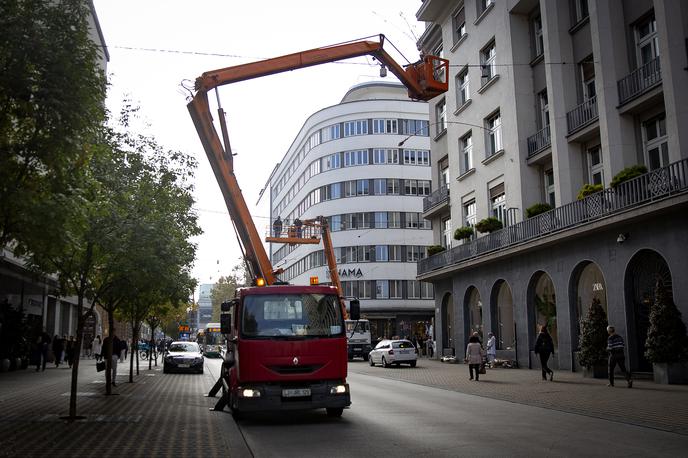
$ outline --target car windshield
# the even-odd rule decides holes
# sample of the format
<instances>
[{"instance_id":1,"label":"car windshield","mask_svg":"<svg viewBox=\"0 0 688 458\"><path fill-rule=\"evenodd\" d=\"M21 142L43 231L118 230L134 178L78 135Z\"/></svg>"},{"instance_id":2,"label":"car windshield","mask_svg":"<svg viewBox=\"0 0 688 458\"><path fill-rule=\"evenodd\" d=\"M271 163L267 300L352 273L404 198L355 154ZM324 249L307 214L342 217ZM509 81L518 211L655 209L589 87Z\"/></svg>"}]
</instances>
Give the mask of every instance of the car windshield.
<instances>
[{"instance_id":1,"label":"car windshield","mask_svg":"<svg viewBox=\"0 0 688 458\"><path fill-rule=\"evenodd\" d=\"M323 337L340 336L343 332L343 323L341 309L338 299L335 295L311 294L293 294L289 295L250 295L245 297L243 309L242 332L243 336L259 338L287 337Z\"/></svg>"},{"instance_id":2,"label":"car windshield","mask_svg":"<svg viewBox=\"0 0 688 458\"><path fill-rule=\"evenodd\" d=\"M394 342L392 346L394 347L392 348L398 348L403 349L414 348L412 343L408 341L404 341L400 342Z\"/></svg>"},{"instance_id":3,"label":"car windshield","mask_svg":"<svg viewBox=\"0 0 688 458\"><path fill-rule=\"evenodd\" d=\"M197 345L193 343L188 343L181 342L177 343L170 344L169 351L172 352L198 352L199 350Z\"/></svg>"}]
</instances>

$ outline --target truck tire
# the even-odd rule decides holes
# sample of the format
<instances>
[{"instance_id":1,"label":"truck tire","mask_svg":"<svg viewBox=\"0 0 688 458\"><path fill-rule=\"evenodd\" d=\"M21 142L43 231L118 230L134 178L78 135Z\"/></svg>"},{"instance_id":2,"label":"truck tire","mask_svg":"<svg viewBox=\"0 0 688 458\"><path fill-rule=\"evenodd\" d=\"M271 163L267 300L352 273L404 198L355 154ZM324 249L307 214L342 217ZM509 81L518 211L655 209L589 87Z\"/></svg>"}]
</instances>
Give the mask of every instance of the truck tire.
<instances>
[{"instance_id":1,"label":"truck tire","mask_svg":"<svg viewBox=\"0 0 688 458\"><path fill-rule=\"evenodd\" d=\"M326 408L327 416L330 417L341 417L344 409L341 407L337 408Z\"/></svg>"}]
</instances>

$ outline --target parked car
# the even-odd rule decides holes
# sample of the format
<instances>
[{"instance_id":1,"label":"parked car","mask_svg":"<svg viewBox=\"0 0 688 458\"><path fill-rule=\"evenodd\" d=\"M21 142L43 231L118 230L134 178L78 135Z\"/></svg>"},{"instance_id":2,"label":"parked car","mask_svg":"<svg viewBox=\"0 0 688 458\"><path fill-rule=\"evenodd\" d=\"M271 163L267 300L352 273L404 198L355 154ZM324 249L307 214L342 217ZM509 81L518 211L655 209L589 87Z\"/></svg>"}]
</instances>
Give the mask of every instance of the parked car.
<instances>
[{"instance_id":1,"label":"parked car","mask_svg":"<svg viewBox=\"0 0 688 458\"><path fill-rule=\"evenodd\" d=\"M389 367L392 363L398 366L401 364L408 364L412 367L416 367L417 357L417 348L408 340L403 339L399 340L381 340L369 354L369 362L371 366L375 366L376 364L380 364L384 367Z\"/></svg>"},{"instance_id":2,"label":"parked car","mask_svg":"<svg viewBox=\"0 0 688 458\"><path fill-rule=\"evenodd\" d=\"M199 346L196 342L176 341L170 344L164 359L163 368L163 373L168 373L174 371L183 371L196 372L202 374L204 370L204 359Z\"/></svg>"}]
</instances>

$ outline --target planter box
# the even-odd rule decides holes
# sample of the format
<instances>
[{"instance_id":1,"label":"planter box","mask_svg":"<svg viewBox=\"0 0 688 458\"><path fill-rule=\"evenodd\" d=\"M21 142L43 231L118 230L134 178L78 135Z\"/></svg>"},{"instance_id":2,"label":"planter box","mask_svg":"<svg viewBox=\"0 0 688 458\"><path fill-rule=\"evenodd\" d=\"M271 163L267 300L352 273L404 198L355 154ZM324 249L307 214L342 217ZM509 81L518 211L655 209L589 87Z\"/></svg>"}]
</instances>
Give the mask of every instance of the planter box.
<instances>
[{"instance_id":1,"label":"planter box","mask_svg":"<svg viewBox=\"0 0 688 458\"><path fill-rule=\"evenodd\" d=\"M596 364L592 366L587 366L583 367L583 376L586 378L607 379L608 375L608 367L606 363L602 363L600 364Z\"/></svg>"},{"instance_id":2,"label":"planter box","mask_svg":"<svg viewBox=\"0 0 688 458\"><path fill-rule=\"evenodd\" d=\"M684 362L682 363L653 363L653 375L655 383L666 384L688 384L688 362Z\"/></svg>"}]
</instances>

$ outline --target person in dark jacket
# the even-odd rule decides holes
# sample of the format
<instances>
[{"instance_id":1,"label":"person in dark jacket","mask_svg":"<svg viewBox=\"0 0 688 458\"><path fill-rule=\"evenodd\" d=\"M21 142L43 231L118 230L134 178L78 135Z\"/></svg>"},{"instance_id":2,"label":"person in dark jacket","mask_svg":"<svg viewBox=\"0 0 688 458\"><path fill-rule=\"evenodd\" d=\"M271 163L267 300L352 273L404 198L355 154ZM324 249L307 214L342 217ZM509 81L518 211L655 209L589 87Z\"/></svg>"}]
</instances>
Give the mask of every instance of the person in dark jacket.
<instances>
[{"instance_id":1,"label":"person in dark jacket","mask_svg":"<svg viewBox=\"0 0 688 458\"><path fill-rule=\"evenodd\" d=\"M64 349L64 343L62 339L56 334L53 339L52 344L52 350L53 350L55 366L58 367L61 361L61 357Z\"/></svg>"},{"instance_id":2,"label":"person in dark jacket","mask_svg":"<svg viewBox=\"0 0 688 458\"><path fill-rule=\"evenodd\" d=\"M121 356L122 348L121 342L117 335L113 335L112 339L109 336L104 339L103 344L103 353L105 356L108 346L111 340L112 350L111 365L112 369L111 376L111 382L112 386L116 386L117 367Z\"/></svg>"},{"instance_id":3,"label":"person in dark jacket","mask_svg":"<svg viewBox=\"0 0 688 458\"><path fill-rule=\"evenodd\" d=\"M548 366L548 362L550 355L554 353L554 347L553 340L546 325L542 325L535 344L534 352L539 355L541 366L543 380L547 380L547 376L549 373L549 380L553 381L553 371Z\"/></svg>"},{"instance_id":4,"label":"person in dark jacket","mask_svg":"<svg viewBox=\"0 0 688 458\"><path fill-rule=\"evenodd\" d=\"M607 349L609 355L608 364L608 372L609 382L607 386L612 387L614 386L614 371L617 364L618 364L627 381L628 388L632 388L633 380L632 382L631 372L626 370L624 350L625 344L623 339L620 335L616 334L614 326L607 326L608 336L609 334Z\"/></svg>"}]
</instances>

